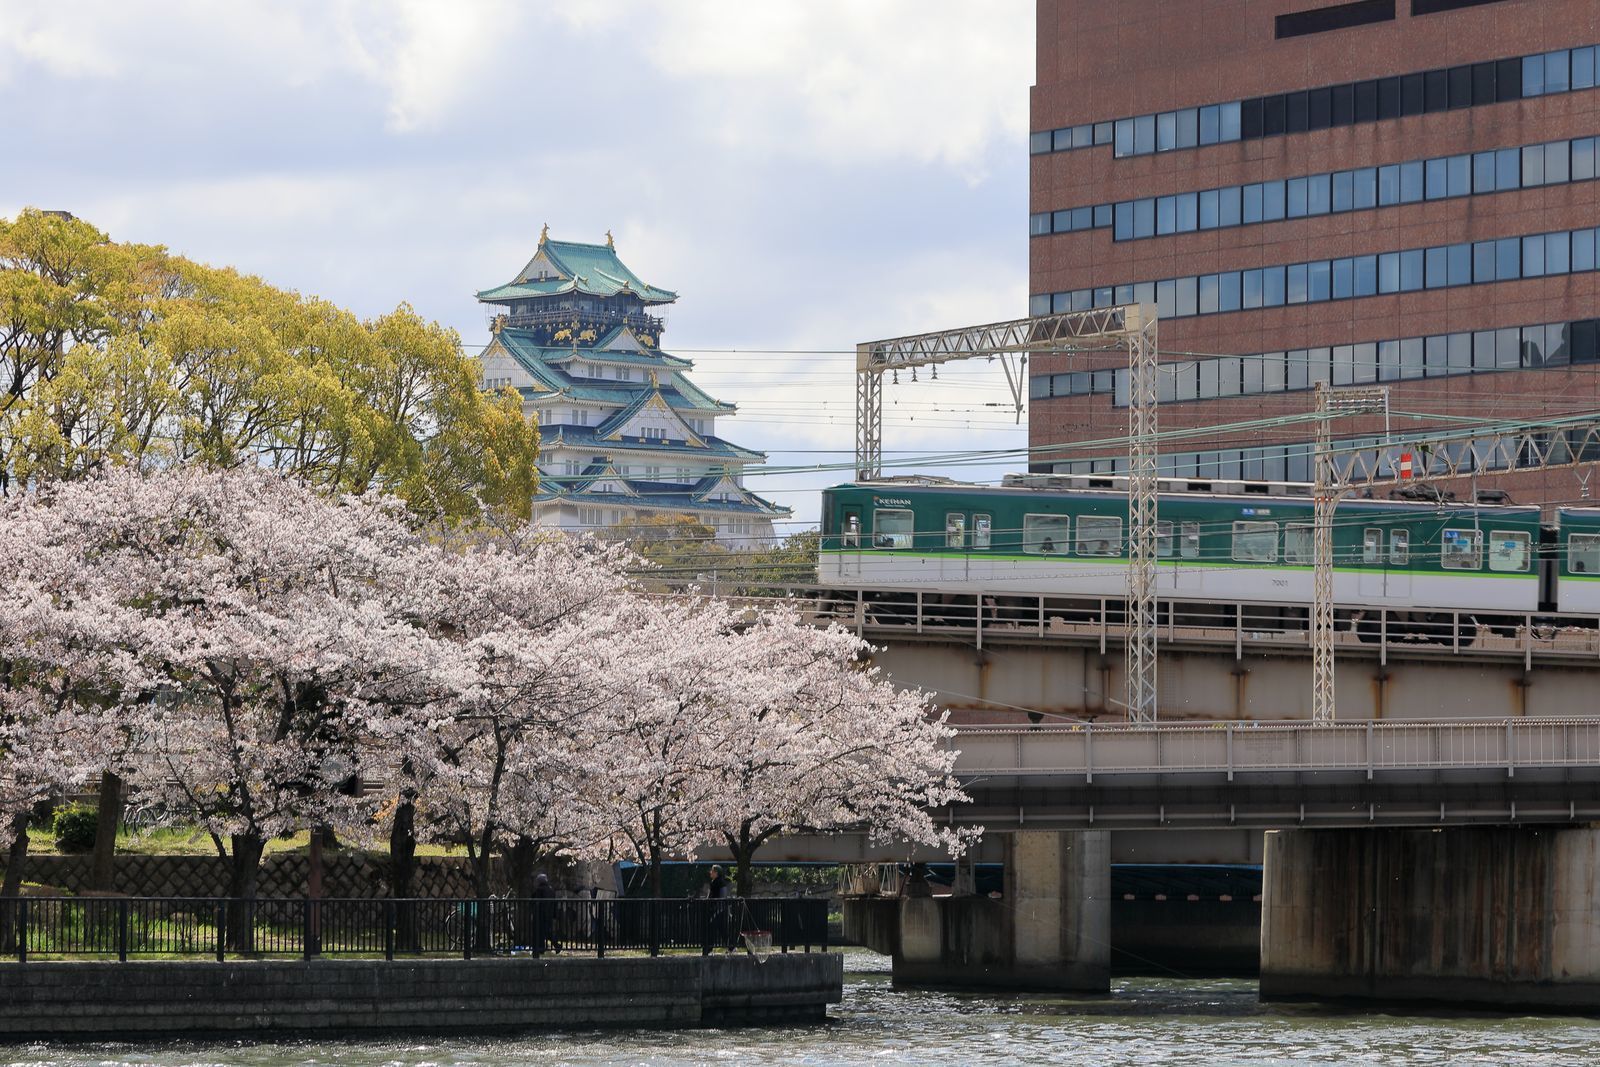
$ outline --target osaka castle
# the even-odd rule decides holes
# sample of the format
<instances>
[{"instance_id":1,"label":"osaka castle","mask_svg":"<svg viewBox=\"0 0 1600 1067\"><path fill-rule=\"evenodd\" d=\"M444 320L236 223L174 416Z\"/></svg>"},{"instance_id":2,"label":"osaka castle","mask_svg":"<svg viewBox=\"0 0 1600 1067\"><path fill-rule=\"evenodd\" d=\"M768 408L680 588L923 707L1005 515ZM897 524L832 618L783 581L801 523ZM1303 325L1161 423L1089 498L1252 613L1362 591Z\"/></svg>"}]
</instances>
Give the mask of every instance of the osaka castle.
<instances>
[{"instance_id":1,"label":"osaka castle","mask_svg":"<svg viewBox=\"0 0 1600 1067\"><path fill-rule=\"evenodd\" d=\"M652 516L690 515L715 531L718 541L736 549L772 545L775 521L791 513L744 488L744 468L765 461L765 455L718 437L718 420L733 416L736 406L712 398L688 380L693 362L661 351L662 311L678 294L641 281L618 257L610 233L604 245L551 240L545 227L533 257L509 283L477 293L477 300L494 308L491 341L482 354L484 386L491 389L515 388L541 427L540 486L533 505L535 521L570 530L594 529Z\"/></svg>"}]
</instances>

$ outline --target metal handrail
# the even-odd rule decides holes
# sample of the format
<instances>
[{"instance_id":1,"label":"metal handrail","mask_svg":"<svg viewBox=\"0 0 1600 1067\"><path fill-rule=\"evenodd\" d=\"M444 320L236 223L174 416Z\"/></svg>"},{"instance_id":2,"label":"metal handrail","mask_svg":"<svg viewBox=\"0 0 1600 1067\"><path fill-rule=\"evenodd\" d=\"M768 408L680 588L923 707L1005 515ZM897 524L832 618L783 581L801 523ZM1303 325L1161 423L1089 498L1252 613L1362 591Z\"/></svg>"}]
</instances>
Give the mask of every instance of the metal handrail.
<instances>
[{"instance_id":1,"label":"metal handrail","mask_svg":"<svg viewBox=\"0 0 1600 1067\"><path fill-rule=\"evenodd\" d=\"M36 957L157 957L298 956L305 959L341 955L393 959L400 955L538 956L550 951L605 956L607 952L638 951L654 956L666 950L733 950L750 934L771 935L771 947L784 952L827 948L827 901L815 898L643 899L570 898L523 899L425 898L420 899L79 897L0 898L0 952L23 962Z\"/></svg>"}]
</instances>

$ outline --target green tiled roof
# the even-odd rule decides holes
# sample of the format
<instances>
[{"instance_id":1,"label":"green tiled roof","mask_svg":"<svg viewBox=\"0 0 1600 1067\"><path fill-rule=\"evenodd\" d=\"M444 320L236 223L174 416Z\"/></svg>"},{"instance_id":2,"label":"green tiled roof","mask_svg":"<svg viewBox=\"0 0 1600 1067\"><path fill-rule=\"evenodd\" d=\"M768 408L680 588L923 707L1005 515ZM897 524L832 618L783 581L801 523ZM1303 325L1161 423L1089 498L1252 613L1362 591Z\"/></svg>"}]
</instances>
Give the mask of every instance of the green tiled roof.
<instances>
[{"instance_id":1,"label":"green tiled roof","mask_svg":"<svg viewBox=\"0 0 1600 1067\"><path fill-rule=\"evenodd\" d=\"M686 459L701 459L712 457L758 461L766 459L765 453L740 446L716 437L701 435L705 448L691 448L681 444L673 445L666 442L622 439L604 439L597 434L598 427L580 427L558 424L548 427L542 439L542 447L547 450L559 447L592 448L598 452L617 450L634 450L681 453Z\"/></svg>"},{"instance_id":2,"label":"green tiled roof","mask_svg":"<svg viewBox=\"0 0 1600 1067\"><path fill-rule=\"evenodd\" d=\"M575 399L628 404L651 389L648 382L607 382L601 385L598 379L575 378L562 366L574 356L571 347L542 347L534 343L528 331L505 327L496 338L517 363L536 379L539 392L560 392ZM658 378L664 398L673 409L732 413L736 407L716 400L692 384L682 371L686 362L666 354L596 353L581 348L579 358L659 368Z\"/></svg>"},{"instance_id":3,"label":"green tiled roof","mask_svg":"<svg viewBox=\"0 0 1600 1067\"><path fill-rule=\"evenodd\" d=\"M639 297L645 304L662 304L676 301L677 293L647 284L621 262L613 246L549 240L541 240L536 256L511 283L479 292L476 297L482 302L497 302L514 299L557 295L573 292L604 298L627 292ZM548 260L555 276L542 280L530 276L530 269L541 255Z\"/></svg>"}]
</instances>

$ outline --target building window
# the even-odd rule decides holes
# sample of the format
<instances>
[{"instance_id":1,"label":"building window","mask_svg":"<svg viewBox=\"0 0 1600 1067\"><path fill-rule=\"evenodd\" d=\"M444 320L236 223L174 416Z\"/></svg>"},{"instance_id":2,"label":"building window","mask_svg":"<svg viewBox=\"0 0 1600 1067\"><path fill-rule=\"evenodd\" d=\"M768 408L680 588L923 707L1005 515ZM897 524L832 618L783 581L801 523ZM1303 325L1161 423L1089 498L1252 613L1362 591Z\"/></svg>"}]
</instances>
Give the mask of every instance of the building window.
<instances>
[{"instance_id":1,"label":"building window","mask_svg":"<svg viewBox=\"0 0 1600 1067\"><path fill-rule=\"evenodd\" d=\"M1284 559L1286 563L1297 564L1310 564L1314 562L1314 525L1299 523L1290 523L1286 525L1284 537Z\"/></svg>"},{"instance_id":2,"label":"building window","mask_svg":"<svg viewBox=\"0 0 1600 1067\"><path fill-rule=\"evenodd\" d=\"M661 441L665 440L666 434L664 428L656 426L647 426L642 429L642 439L648 441Z\"/></svg>"},{"instance_id":3,"label":"building window","mask_svg":"<svg viewBox=\"0 0 1600 1067\"><path fill-rule=\"evenodd\" d=\"M1600 535L1574 533L1569 536L1567 558L1567 569L1571 574L1600 574Z\"/></svg>"},{"instance_id":4,"label":"building window","mask_svg":"<svg viewBox=\"0 0 1600 1067\"><path fill-rule=\"evenodd\" d=\"M966 537L966 519L964 513L951 513L946 516L945 532L946 548L961 549L965 547Z\"/></svg>"},{"instance_id":5,"label":"building window","mask_svg":"<svg viewBox=\"0 0 1600 1067\"><path fill-rule=\"evenodd\" d=\"M1530 534L1526 532L1494 530L1489 534L1489 571L1494 572L1524 572L1528 570L1530 554Z\"/></svg>"},{"instance_id":6,"label":"building window","mask_svg":"<svg viewBox=\"0 0 1600 1067\"><path fill-rule=\"evenodd\" d=\"M1274 522L1238 521L1233 523L1231 556L1234 561L1249 562L1276 562L1278 553L1278 524Z\"/></svg>"},{"instance_id":7,"label":"building window","mask_svg":"<svg viewBox=\"0 0 1600 1067\"><path fill-rule=\"evenodd\" d=\"M991 547L992 523L991 516L984 514L974 514L973 519L973 549L986 550Z\"/></svg>"},{"instance_id":8,"label":"building window","mask_svg":"<svg viewBox=\"0 0 1600 1067\"><path fill-rule=\"evenodd\" d=\"M1085 515L1078 519L1077 554L1091 556L1121 556L1122 522L1121 518Z\"/></svg>"}]
</instances>

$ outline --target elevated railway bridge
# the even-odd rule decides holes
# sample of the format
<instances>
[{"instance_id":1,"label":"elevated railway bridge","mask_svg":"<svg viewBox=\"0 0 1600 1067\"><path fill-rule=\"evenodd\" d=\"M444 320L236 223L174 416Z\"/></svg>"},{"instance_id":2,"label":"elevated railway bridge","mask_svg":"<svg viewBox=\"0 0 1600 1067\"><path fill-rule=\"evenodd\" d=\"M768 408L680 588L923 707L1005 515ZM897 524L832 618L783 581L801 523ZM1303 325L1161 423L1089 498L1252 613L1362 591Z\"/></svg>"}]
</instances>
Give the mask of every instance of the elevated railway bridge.
<instances>
[{"instance_id":1,"label":"elevated railway bridge","mask_svg":"<svg viewBox=\"0 0 1600 1067\"><path fill-rule=\"evenodd\" d=\"M874 661L896 682L929 690L957 724L957 772L973 802L938 814L951 825L984 826L985 838L968 860L1004 864L1002 896L859 898L847 902L847 928L894 957L897 982L1104 991L1114 950L1198 974L1219 961L1258 960L1266 996L1411 997L1589 1010L1600 1007L1600 829L1600 615L1546 612L1487 616L1457 610L1420 617L1381 606L1341 608L1334 624L1340 699L1335 723L1311 721L1309 630L1303 612L1245 601L1160 601L1158 722L1130 724L1121 705L1125 613L1120 600L926 587L785 589L808 620L847 626L875 645ZM1112 900L1111 863L1263 864L1263 890L1257 899ZM770 842L762 859L905 860L905 849L877 848L860 838L791 838Z\"/></svg>"}]
</instances>

